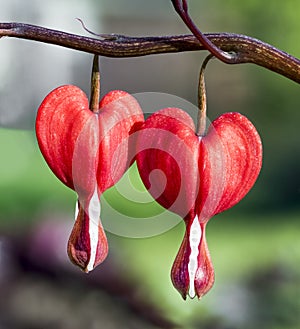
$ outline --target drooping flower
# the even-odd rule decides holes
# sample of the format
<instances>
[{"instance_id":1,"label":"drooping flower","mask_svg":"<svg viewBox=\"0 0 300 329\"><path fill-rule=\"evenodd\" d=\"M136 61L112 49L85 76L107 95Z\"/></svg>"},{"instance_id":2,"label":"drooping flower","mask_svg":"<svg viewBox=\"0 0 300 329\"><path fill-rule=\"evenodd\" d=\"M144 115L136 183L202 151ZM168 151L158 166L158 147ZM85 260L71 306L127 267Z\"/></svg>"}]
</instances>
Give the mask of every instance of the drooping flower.
<instances>
[{"instance_id":1,"label":"drooping flower","mask_svg":"<svg viewBox=\"0 0 300 329\"><path fill-rule=\"evenodd\" d=\"M260 138L253 124L244 116L239 113L225 113L212 122L205 136L196 136L193 120L187 113L178 108L165 108L151 115L144 123L138 135L137 142L136 160L141 179L155 200L165 208L181 216L185 220L186 231L180 248L171 271L172 282L185 300L188 294L191 298L196 296L200 298L209 291L214 282L214 270L207 245L205 231L207 223L211 217L230 208L236 204L249 192L256 180L260 171L262 163L262 146Z\"/></svg>"},{"instance_id":2,"label":"drooping flower","mask_svg":"<svg viewBox=\"0 0 300 329\"><path fill-rule=\"evenodd\" d=\"M128 167L129 137L143 121L143 114L138 103L134 97L123 91L114 90L109 93L100 101L99 110L92 112L89 108L88 99L84 92L75 86L67 85L53 90L44 100L38 110L36 121L36 134L40 149L47 163L59 180L78 194L78 204L75 223L68 242L68 254L71 260L85 272L89 272L106 258L108 251L108 242L100 218L101 209L100 198L103 192L115 184L121 177Z\"/></svg>"}]
</instances>

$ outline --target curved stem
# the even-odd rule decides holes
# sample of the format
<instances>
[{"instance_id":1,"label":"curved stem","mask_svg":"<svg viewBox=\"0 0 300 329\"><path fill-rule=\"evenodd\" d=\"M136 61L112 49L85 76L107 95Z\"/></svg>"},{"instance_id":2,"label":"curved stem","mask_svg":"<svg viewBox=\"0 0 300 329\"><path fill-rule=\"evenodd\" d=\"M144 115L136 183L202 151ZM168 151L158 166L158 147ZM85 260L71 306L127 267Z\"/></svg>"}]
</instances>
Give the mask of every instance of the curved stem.
<instances>
[{"instance_id":1,"label":"curved stem","mask_svg":"<svg viewBox=\"0 0 300 329\"><path fill-rule=\"evenodd\" d=\"M205 48L213 55L217 58L224 62L228 64L235 64L238 59L237 58L235 53L226 52L220 49L207 38L198 28L193 21L188 13L188 5L186 0L171 0L176 11L187 26L194 35Z\"/></svg>"},{"instance_id":2,"label":"curved stem","mask_svg":"<svg viewBox=\"0 0 300 329\"><path fill-rule=\"evenodd\" d=\"M201 66L200 73L199 72L198 91L198 106L199 112L198 110L197 128L196 132L198 136L203 136L205 135L206 127L206 122L207 102L206 91L205 80L204 75L206 67L208 63L214 56L210 53L204 60Z\"/></svg>"},{"instance_id":3,"label":"curved stem","mask_svg":"<svg viewBox=\"0 0 300 329\"><path fill-rule=\"evenodd\" d=\"M107 36L102 40L45 28L38 26L19 23L0 23L0 38L4 36L32 40L52 44L68 48L109 57L133 57L167 53L173 53L204 50L205 48L194 36L188 35L184 35L153 37L130 37L114 35L111 37ZM224 33L211 33L205 35L211 42L221 49L227 52L234 52L236 56L235 64L248 63L252 63L263 67L286 77L300 84L300 60L268 44L256 39L243 35Z\"/></svg>"}]
</instances>

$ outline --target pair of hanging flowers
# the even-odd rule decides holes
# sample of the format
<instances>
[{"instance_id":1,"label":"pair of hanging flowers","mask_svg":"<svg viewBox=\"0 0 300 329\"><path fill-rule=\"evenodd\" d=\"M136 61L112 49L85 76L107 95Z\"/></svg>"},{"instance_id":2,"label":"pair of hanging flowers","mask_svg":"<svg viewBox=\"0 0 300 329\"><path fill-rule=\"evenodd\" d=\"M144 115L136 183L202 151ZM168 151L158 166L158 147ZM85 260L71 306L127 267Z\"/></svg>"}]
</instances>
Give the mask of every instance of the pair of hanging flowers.
<instances>
[{"instance_id":1,"label":"pair of hanging flowers","mask_svg":"<svg viewBox=\"0 0 300 329\"><path fill-rule=\"evenodd\" d=\"M145 119L141 107L135 98L126 92L117 90L109 92L99 102L100 84L97 55L95 56L92 79L92 90L90 103L82 90L72 85L62 86L50 92L39 107L36 120L36 134L40 149L49 167L61 182L77 193L78 199L75 223L70 236L67 247L69 259L87 273L104 261L108 252L108 243L100 218L101 210L100 197L109 188L118 182L130 165L135 161L141 178L145 186L156 201L165 208L181 216L186 224L185 234L171 271L171 278L175 287L185 300L187 296L200 298L209 291L214 282L214 271L206 241L205 230L207 222L215 215L232 207L246 195L256 181L262 165L262 146L260 138L254 126L246 117L239 113L225 113L211 123L210 128L205 133L205 90L203 74L205 63L200 75L200 108L199 125L197 131L191 118L184 110L177 108L164 108Z\"/></svg>"}]
</instances>

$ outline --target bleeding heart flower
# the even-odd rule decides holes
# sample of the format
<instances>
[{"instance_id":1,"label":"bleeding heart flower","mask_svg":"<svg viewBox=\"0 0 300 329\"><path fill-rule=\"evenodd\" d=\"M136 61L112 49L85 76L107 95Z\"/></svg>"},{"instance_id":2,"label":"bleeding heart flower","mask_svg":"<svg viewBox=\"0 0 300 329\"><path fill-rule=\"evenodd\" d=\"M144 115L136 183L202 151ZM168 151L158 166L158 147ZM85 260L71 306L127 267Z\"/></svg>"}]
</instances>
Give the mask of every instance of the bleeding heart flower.
<instances>
[{"instance_id":1,"label":"bleeding heart flower","mask_svg":"<svg viewBox=\"0 0 300 329\"><path fill-rule=\"evenodd\" d=\"M78 193L78 207L75 223L68 244L68 253L71 260L86 272L90 271L106 258L108 251L108 246L106 236L100 220L100 214L101 208L99 199L102 193L117 182L128 167L129 136L143 121L143 114L135 98L124 91L111 91L100 101L99 110L95 113L90 110L88 100L83 91L73 85L67 85L58 88L51 92L44 100L39 108L36 120L36 133L39 146L44 158L55 175L67 186Z\"/></svg>"},{"instance_id":2,"label":"bleeding heart flower","mask_svg":"<svg viewBox=\"0 0 300 329\"><path fill-rule=\"evenodd\" d=\"M176 108L165 108L150 116L144 123L138 135L136 160L141 179L153 197L164 207L174 212L184 218L186 229L184 238L172 268L171 275L173 283L185 300L187 295L200 298L209 291L214 282L214 271L206 241L205 232L206 225L211 217L235 205L246 195L256 181L262 165L262 146L260 138L255 128L247 118L238 113L226 113L213 121L205 136L197 136L192 118L185 112Z\"/></svg>"}]
</instances>

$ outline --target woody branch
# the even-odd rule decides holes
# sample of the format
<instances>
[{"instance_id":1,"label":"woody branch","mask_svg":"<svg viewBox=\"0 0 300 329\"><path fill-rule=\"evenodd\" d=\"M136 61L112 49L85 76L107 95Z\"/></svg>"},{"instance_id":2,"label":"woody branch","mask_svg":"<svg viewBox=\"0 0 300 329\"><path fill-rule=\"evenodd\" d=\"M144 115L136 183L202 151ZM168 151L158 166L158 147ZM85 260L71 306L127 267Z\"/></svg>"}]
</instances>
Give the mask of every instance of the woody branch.
<instances>
[{"instance_id":1,"label":"woody branch","mask_svg":"<svg viewBox=\"0 0 300 329\"><path fill-rule=\"evenodd\" d=\"M108 57L134 57L158 54L197 51L205 50L205 47L192 35L154 36L156 37L132 37L121 35L103 35L103 37L98 39L46 28L34 25L19 23L0 23L0 38L5 37L10 37L31 40L60 46L76 50ZM228 33L209 33L204 35L215 45L224 51L235 53L235 64L250 63L261 66L269 70L273 71L294 81L300 84L300 60L260 40L244 35Z\"/></svg>"}]
</instances>

